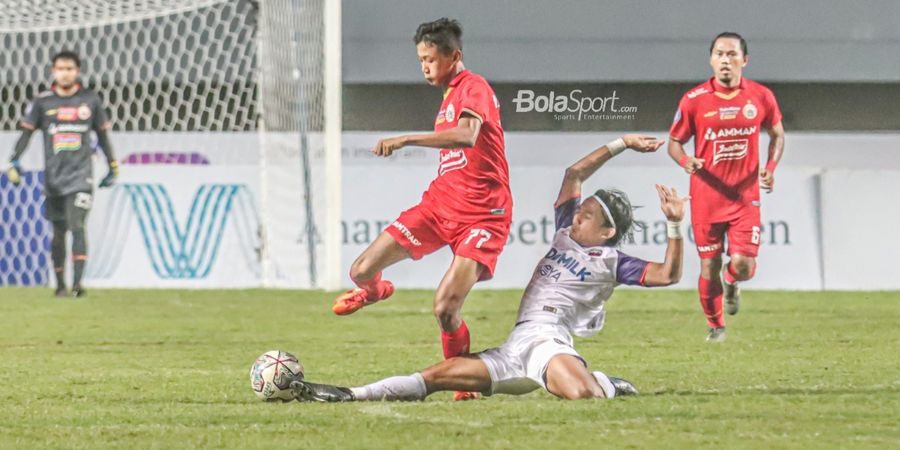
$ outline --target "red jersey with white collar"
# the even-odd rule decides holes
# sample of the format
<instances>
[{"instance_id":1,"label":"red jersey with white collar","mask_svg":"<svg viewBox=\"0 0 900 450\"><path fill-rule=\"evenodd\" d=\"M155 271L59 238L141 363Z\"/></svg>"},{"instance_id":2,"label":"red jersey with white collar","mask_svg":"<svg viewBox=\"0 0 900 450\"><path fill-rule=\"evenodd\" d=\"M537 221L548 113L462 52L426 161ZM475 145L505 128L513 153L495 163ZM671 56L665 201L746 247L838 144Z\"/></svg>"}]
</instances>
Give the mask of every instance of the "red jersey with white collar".
<instances>
[{"instance_id":1,"label":"red jersey with white collar","mask_svg":"<svg viewBox=\"0 0 900 450\"><path fill-rule=\"evenodd\" d=\"M482 120L480 130L474 146L469 148L440 149L440 162L437 176L423 195L421 202L443 218L459 222L472 222L490 218L512 218L512 198L509 185L509 172L505 152L504 132L501 125L499 103L491 87L484 78L466 70L454 77L444 95L444 99L435 121L434 131L437 132L457 127L460 116L465 113Z\"/></svg>"},{"instance_id":2,"label":"red jersey with white collar","mask_svg":"<svg viewBox=\"0 0 900 450\"><path fill-rule=\"evenodd\" d=\"M690 188L692 221L696 223L715 223L729 221L741 215L747 207L759 207L759 185L758 181L759 161L759 134L761 129L769 129L781 122L782 115L774 96L768 88L744 77L736 88L727 88L719 84L713 77L689 91L682 97L670 133L671 138L685 144L694 136L694 157L706 160L703 167L692 175Z\"/></svg>"}]
</instances>

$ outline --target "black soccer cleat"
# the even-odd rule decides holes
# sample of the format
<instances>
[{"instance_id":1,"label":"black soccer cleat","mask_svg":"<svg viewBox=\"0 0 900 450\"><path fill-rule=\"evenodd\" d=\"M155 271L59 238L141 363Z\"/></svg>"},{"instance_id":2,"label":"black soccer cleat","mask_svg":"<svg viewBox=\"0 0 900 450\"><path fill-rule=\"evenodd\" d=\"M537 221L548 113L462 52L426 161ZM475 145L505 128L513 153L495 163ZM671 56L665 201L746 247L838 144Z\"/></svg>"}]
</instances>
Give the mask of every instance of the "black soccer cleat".
<instances>
[{"instance_id":1,"label":"black soccer cleat","mask_svg":"<svg viewBox=\"0 0 900 450\"><path fill-rule=\"evenodd\" d=\"M615 389L615 397L624 396L629 396L638 395L638 391L634 385L630 382L626 380L618 378L612 377L608 377L610 381L613 385Z\"/></svg>"},{"instance_id":2,"label":"black soccer cleat","mask_svg":"<svg viewBox=\"0 0 900 450\"><path fill-rule=\"evenodd\" d=\"M57 298L64 298L69 297L69 294L66 287L60 287L55 290L54 295Z\"/></svg>"},{"instance_id":3,"label":"black soccer cleat","mask_svg":"<svg viewBox=\"0 0 900 450\"><path fill-rule=\"evenodd\" d=\"M79 298L86 297L87 293L85 289L79 285L74 286L70 295L74 298Z\"/></svg>"},{"instance_id":4,"label":"black soccer cleat","mask_svg":"<svg viewBox=\"0 0 900 450\"><path fill-rule=\"evenodd\" d=\"M349 402L356 401L356 398L350 389L331 385L312 383L302 380L291 381L290 386L295 399L301 402Z\"/></svg>"}]
</instances>

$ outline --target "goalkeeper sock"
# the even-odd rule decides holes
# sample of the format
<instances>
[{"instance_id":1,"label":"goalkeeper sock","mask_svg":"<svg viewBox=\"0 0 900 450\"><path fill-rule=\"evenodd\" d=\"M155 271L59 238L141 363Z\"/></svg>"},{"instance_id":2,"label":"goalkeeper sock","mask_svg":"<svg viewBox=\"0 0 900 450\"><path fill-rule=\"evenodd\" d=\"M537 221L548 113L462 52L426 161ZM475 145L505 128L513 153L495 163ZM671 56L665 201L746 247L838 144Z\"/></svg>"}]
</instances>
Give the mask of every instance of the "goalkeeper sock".
<instances>
[{"instance_id":1,"label":"goalkeeper sock","mask_svg":"<svg viewBox=\"0 0 900 450\"><path fill-rule=\"evenodd\" d=\"M358 401L412 401L423 400L427 395L426 385L421 373L416 373L408 376L394 376L362 387L350 388Z\"/></svg>"},{"instance_id":2,"label":"goalkeeper sock","mask_svg":"<svg viewBox=\"0 0 900 450\"><path fill-rule=\"evenodd\" d=\"M73 286L80 287L86 261L87 261L86 240L85 232L84 228L72 229L73 242L72 245L72 254L74 273Z\"/></svg>"},{"instance_id":3,"label":"goalkeeper sock","mask_svg":"<svg viewBox=\"0 0 900 450\"><path fill-rule=\"evenodd\" d=\"M53 222L53 235L51 243L51 258L57 283L57 289L63 289L66 287L65 278L65 261L66 251L65 244L66 228L64 223L60 222Z\"/></svg>"}]
</instances>

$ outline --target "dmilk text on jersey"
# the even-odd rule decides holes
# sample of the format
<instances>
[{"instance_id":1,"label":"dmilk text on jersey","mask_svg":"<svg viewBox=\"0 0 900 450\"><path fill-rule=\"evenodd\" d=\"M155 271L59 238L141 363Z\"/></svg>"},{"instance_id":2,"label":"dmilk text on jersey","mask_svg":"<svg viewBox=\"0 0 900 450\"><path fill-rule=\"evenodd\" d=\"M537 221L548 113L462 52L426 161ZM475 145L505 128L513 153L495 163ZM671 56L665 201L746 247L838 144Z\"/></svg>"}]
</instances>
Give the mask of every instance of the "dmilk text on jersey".
<instances>
[{"instance_id":1,"label":"dmilk text on jersey","mask_svg":"<svg viewBox=\"0 0 900 450\"><path fill-rule=\"evenodd\" d=\"M556 263L562 268L552 266L554 265L547 264L540 267L540 271L541 275L552 279L558 281L563 269L567 270L571 274L583 281L588 277L592 275L586 268L582 267L581 263L575 256L570 256L565 252L561 252L552 247L544 258Z\"/></svg>"}]
</instances>

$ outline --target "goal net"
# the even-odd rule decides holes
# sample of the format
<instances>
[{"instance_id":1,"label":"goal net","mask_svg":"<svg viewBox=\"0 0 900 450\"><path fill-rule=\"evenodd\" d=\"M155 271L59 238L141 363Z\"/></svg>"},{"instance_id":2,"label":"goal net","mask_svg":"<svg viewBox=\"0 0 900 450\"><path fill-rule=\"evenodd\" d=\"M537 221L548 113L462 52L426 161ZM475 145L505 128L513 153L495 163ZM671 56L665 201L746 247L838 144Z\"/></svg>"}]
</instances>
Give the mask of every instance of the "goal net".
<instances>
[{"instance_id":1,"label":"goal net","mask_svg":"<svg viewBox=\"0 0 900 450\"><path fill-rule=\"evenodd\" d=\"M18 135L15 127L30 99L51 86L51 55L68 48L81 56L81 83L99 93L113 124L111 139L122 169L119 183L110 190L96 190L88 225L89 258L86 279L93 286L150 287L249 287L258 286L338 288L340 276L340 4L339 0L65 0L55 1L0 1L0 157L5 161ZM23 159L23 184L14 187L5 176L0 177L0 284L39 285L52 283L49 250L50 225L42 216L43 151L40 133L36 133ZM105 158L95 153L95 180L105 175Z\"/></svg>"}]
</instances>

